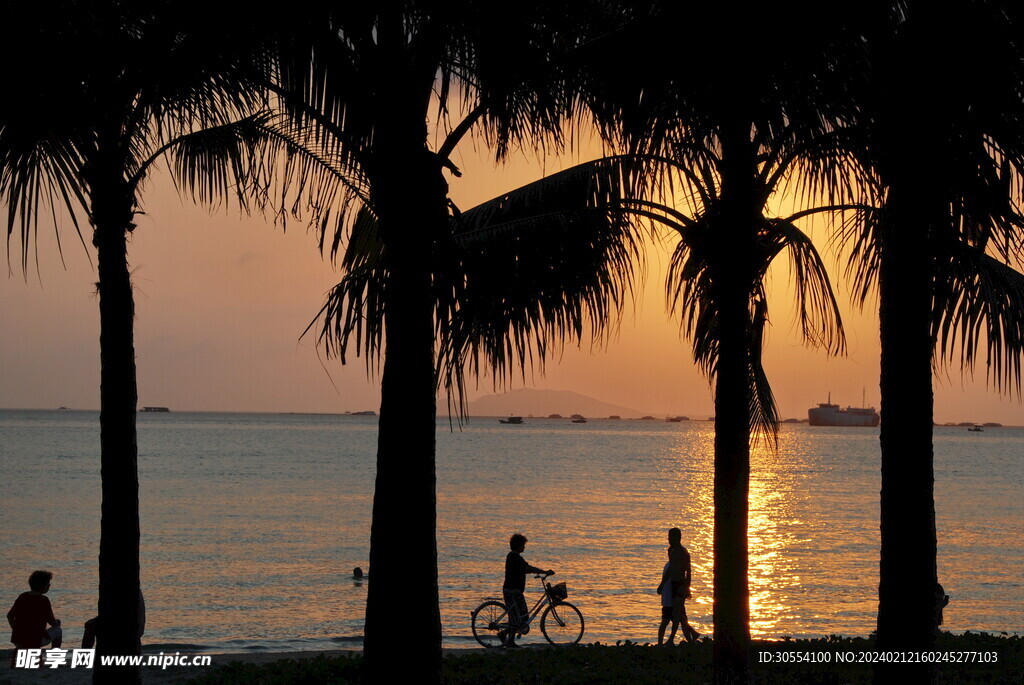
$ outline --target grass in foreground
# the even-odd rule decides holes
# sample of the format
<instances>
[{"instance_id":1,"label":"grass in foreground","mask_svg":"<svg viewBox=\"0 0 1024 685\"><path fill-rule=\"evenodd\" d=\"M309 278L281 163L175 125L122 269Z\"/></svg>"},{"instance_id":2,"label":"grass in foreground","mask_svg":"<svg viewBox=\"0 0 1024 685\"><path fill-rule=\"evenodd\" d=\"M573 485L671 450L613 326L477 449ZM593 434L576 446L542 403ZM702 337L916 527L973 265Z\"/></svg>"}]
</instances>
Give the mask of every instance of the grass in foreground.
<instances>
[{"instance_id":1,"label":"grass in foreground","mask_svg":"<svg viewBox=\"0 0 1024 685\"><path fill-rule=\"evenodd\" d=\"M706 641L693 645L665 647L627 643L614 645L593 644L569 648L473 651L444 657L443 681L451 685L511 685L525 683L538 685L601 684L659 685L663 683L701 684L711 682L711 643ZM842 657L873 651L873 641L861 638L832 637L815 640L788 640L780 642L755 642L752 660L753 682L760 685L871 683L871 665L863 661L836 663ZM235 662L189 682L193 685L239 685L318 684L357 685L361 671L361 656L320 657L306 661L286 660L260 666ZM937 664L942 683L1018 685L1024 681L1024 639L981 634L941 635L936 652L995 654L996 660ZM774 655L763 657L775 661L761 663L759 657L762 652Z\"/></svg>"}]
</instances>

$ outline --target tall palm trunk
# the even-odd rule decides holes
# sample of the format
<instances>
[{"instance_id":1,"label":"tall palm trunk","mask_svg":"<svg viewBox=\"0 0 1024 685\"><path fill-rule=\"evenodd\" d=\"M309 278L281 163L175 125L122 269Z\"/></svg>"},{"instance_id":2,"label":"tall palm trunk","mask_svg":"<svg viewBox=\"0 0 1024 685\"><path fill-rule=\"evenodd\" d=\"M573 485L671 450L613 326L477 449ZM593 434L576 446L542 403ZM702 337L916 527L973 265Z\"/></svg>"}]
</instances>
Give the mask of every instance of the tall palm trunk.
<instances>
[{"instance_id":1,"label":"tall palm trunk","mask_svg":"<svg viewBox=\"0 0 1024 685\"><path fill-rule=\"evenodd\" d=\"M751 261L756 202L753 183L756 166L749 124L734 122L722 128L721 215L714 239L716 247L715 299L718 304L718 339L719 349L715 391L714 558L714 678L716 683L744 683L749 677L748 508L750 461L750 331Z\"/></svg>"},{"instance_id":2,"label":"tall palm trunk","mask_svg":"<svg viewBox=\"0 0 1024 685\"><path fill-rule=\"evenodd\" d=\"M133 226L133 196L124 177L115 134L104 138L101 133L99 151L90 174L91 209L95 245L98 251L101 375L101 468L102 492L99 567L99 612L100 624L97 648L99 655L136 655L141 653L138 626L140 591L140 538L136 419L137 391L133 329L134 305L127 259L127 235ZM125 667L105 669L98 667L94 675L95 682L139 683L139 668Z\"/></svg>"},{"instance_id":3,"label":"tall palm trunk","mask_svg":"<svg viewBox=\"0 0 1024 685\"><path fill-rule=\"evenodd\" d=\"M389 276L385 297L385 348L370 556L371 579L368 592L365 635L366 680L371 683L415 682L440 683L441 637L437 568L435 443L436 396L431 252L434 237L447 227L447 187L435 156L425 148L422 122L408 121L402 130L390 131L382 126L380 136L392 139L380 146L375 167L381 170L372 183L374 204L377 208ZM411 617L416 628L395 633L396 618Z\"/></svg>"},{"instance_id":4,"label":"tall palm trunk","mask_svg":"<svg viewBox=\"0 0 1024 685\"><path fill-rule=\"evenodd\" d=\"M932 364L933 343L930 330L933 260L929 250L929 211L929 190L919 177L892 182L883 215L880 284L881 376L881 494L879 611L877 621L878 649L926 651L935 642L934 588L937 581L932 432L933 421ZM881 666L876 674L881 682L907 679L908 665L900 664L894 667ZM927 676L928 668L920 665L918 676Z\"/></svg>"},{"instance_id":5,"label":"tall palm trunk","mask_svg":"<svg viewBox=\"0 0 1024 685\"><path fill-rule=\"evenodd\" d=\"M942 122L946 110L944 73L937 73L921 56L933 51L936 30L928 24L932 8L921 6L893 43L880 42L873 77L879 88L881 105L875 143L880 151L879 174L887 192L880 225L879 311L881 348L880 387L881 409L880 449L881 457L879 600L877 631L879 649L923 651L932 647L936 630L934 603L937 547L934 499L932 357L935 345L931 335L934 258L932 244L949 218L944 140L949 138ZM875 682L928 682L935 673L928 664L879 664L875 671Z\"/></svg>"},{"instance_id":6,"label":"tall palm trunk","mask_svg":"<svg viewBox=\"0 0 1024 685\"><path fill-rule=\"evenodd\" d=\"M719 355L715 389L714 560L714 661L716 683L746 682L749 640L748 536L747 531L750 464L749 451L750 420L746 298L740 293L723 293L719 315Z\"/></svg>"},{"instance_id":7,"label":"tall palm trunk","mask_svg":"<svg viewBox=\"0 0 1024 685\"><path fill-rule=\"evenodd\" d=\"M384 295L385 337L376 475L370 545L371 580L368 591L364 640L365 681L374 685L389 685L396 682L441 683L441 632L437 570L435 441L436 393L434 354L434 302L432 294L432 249L435 238L448 227L447 188L437 158L427 148L426 118L438 65L432 42L423 37L414 49L409 43L399 6L384 4L377 28L379 50L374 64L381 87L373 103L374 141L368 168L372 203L378 218L388 279ZM412 615L419 632L408 630L396 641L395 617Z\"/></svg>"}]
</instances>

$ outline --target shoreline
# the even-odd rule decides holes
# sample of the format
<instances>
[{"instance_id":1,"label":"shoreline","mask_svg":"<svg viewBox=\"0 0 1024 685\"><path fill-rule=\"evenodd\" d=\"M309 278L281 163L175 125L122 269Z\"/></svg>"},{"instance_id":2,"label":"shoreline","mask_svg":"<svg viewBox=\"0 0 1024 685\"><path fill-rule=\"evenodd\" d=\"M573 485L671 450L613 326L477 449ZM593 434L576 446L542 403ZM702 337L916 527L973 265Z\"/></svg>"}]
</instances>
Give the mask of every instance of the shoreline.
<instances>
[{"instance_id":1,"label":"shoreline","mask_svg":"<svg viewBox=\"0 0 1024 685\"><path fill-rule=\"evenodd\" d=\"M662 683L666 676L679 675L680 655L688 665L686 669L701 683L710 675L712 642L704 638L697 643L666 648L628 641L614 644L583 644L576 647L553 647L543 644L525 646L520 650L502 650L479 647L444 648L445 672L459 682L490 682L496 668L525 677L537 668L550 672L548 682L558 685L578 682L598 664L616 679L601 682L627 682L620 679L643 673L642 683ZM351 666L336 663L304 664L321 656L329 660L360 655L361 647L291 652L212 653L195 650L184 654L211 658L208 666L141 667L142 685L184 684L198 677L204 682L249 683L266 675L286 683L291 677L308 682L311 673L317 677L345 673L339 682L347 682L352 676ZM753 640L751 666L758 671L785 669L789 683L820 683L822 675L841 670L847 682L870 682L871 665L863 663L841 664L841 659L810 659L806 665L795 659L753 659L757 655L866 654L876 652L873 640L866 638L841 638L836 635L809 640ZM969 663L935 663L937 668L953 678L950 682L1019 683L1024 674L1024 638L1003 634L969 632L961 635L941 633L934 648L936 654L989 654L995 657L973 660ZM5 650L0 679L0 685L28 685L35 682L53 685L85 685L92 682L92 668L21 669L10 667L10 649ZM241 664L212 678L206 677L233 662Z\"/></svg>"}]
</instances>

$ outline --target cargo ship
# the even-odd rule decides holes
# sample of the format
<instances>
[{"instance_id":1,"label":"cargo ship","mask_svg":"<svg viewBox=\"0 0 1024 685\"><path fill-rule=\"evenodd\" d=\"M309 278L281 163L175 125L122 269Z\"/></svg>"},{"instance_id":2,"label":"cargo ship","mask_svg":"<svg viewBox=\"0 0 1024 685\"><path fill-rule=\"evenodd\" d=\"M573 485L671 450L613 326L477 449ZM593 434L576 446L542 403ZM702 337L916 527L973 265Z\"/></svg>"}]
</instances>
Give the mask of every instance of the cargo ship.
<instances>
[{"instance_id":1,"label":"cargo ship","mask_svg":"<svg viewBox=\"0 0 1024 685\"><path fill-rule=\"evenodd\" d=\"M831 404L830 393L828 401L808 410L808 423L812 426L843 426L866 427L877 427L880 422L880 414L872 407L848 407L843 409L837 404Z\"/></svg>"}]
</instances>

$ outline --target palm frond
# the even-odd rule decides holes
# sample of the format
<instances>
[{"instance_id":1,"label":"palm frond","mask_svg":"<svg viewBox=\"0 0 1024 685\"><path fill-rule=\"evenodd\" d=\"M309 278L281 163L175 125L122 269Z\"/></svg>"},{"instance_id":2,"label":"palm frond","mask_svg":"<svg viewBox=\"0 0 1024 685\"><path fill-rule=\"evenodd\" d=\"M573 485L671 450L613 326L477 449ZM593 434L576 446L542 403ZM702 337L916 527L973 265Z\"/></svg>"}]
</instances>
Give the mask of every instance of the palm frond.
<instances>
[{"instance_id":1,"label":"palm frond","mask_svg":"<svg viewBox=\"0 0 1024 685\"><path fill-rule=\"evenodd\" d=\"M937 261L933 305L932 335L936 342L935 362L953 363L958 349L960 366L972 371L980 357L980 347L985 346L986 380L999 389L1010 389L1019 396L1021 392L1021 364L1024 357L1024 275L979 249L962 243L951 243Z\"/></svg>"},{"instance_id":2,"label":"palm frond","mask_svg":"<svg viewBox=\"0 0 1024 685\"><path fill-rule=\"evenodd\" d=\"M369 375L375 375L382 356L385 325L385 298L388 274L385 266L384 245L380 238L377 219L369 208L363 204L357 212L343 258L344 278L328 292L325 303L304 333L312 329L317 322L321 322L317 342L324 346L327 356L339 358L343 364L347 362L347 351L354 347L356 355L364 357Z\"/></svg>"},{"instance_id":3,"label":"palm frond","mask_svg":"<svg viewBox=\"0 0 1024 685\"><path fill-rule=\"evenodd\" d=\"M718 356L718 313L714 295L714 280L709 266L711 262L711 248L708 243L706 227L702 225L682 232L671 257L666 282L667 303L670 312L680 317L680 324L685 336L691 340L694 360L709 378L715 375Z\"/></svg>"},{"instance_id":4,"label":"palm frond","mask_svg":"<svg viewBox=\"0 0 1024 685\"><path fill-rule=\"evenodd\" d=\"M850 283L853 300L859 307L863 308L876 290L880 274L881 260L881 223L883 210L846 213L835 233L840 249L847 251L848 255L844 275Z\"/></svg>"},{"instance_id":5,"label":"palm frond","mask_svg":"<svg viewBox=\"0 0 1024 685\"><path fill-rule=\"evenodd\" d=\"M10 239L17 227L20 240L20 257L22 272L27 274L30 247L35 245L41 218L47 215L51 218L62 260L63 256L57 214L63 208L67 213L81 242L85 245L78 217L88 205L86 198L87 189L80 172L83 163L78 149L64 141L44 138L35 141L27 137L19 139L19 133L11 127L0 127L0 196L7 205L7 240L8 264L10 264Z\"/></svg>"},{"instance_id":6,"label":"palm frond","mask_svg":"<svg viewBox=\"0 0 1024 685\"><path fill-rule=\"evenodd\" d=\"M840 312L826 268L811 240L793 222L793 217L784 219L769 220L773 230L768 234L776 236L782 248L788 250L797 301L799 325L804 342L813 346L823 348L833 355L845 353L845 336ZM830 207L818 211L831 211Z\"/></svg>"},{"instance_id":7,"label":"palm frond","mask_svg":"<svg viewBox=\"0 0 1024 685\"><path fill-rule=\"evenodd\" d=\"M437 242L431 255L424 256L432 262L438 347L438 381L455 400L459 411L464 410L465 373L492 372L496 384L509 381L515 369L541 368L552 352L568 342L605 339L632 293L641 261L638 234L620 204L631 197L646 170L643 160L624 157L601 159L572 168L523 187L452 217L450 234ZM354 342L356 353L365 356L372 374L381 352L386 314L383 305L387 278L384 249L373 212L364 205L355 219L342 261L347 274L331 292L316 319L321 322L318 341L326 347L328 355L343 358Z\"/></svg>"},{"instance_id":8,"label":"palm frond","mask_svg":"<svg viewBox=\"0 0 1024 685\"><path fill-rule=\"evenodd\" d=\"M777 449L779 420L778 408L766 373L762 363L765 329L768 323L767 301L763 290L751 305L751 335L749 351L749 375L751 386L749 394L749 411L751 431L755 442L762 439L766 440L772 448Z\"/></svg>"},{"instance_id":9,"label":"palm frond","mask_svg":"<svg viewBox=\"0 0 1024 685\"><path fill-rule=\"evenodd\" d=\"M331 257L336 257L342 238L359 208L369 202L368 186L359 169L351 169L309 143L310 130L300 131L286 118L265 111L228 124L185 134L155 152L153 160L164 153L171 167L172 176L180 191L186 191L201 203L214 204L233 194L247 211L251 202L260 210L274 214L283 225L289 216L312 223L319 232L322 250L326 236L332 236Z\"/></svg>"},{"instance_id":10,"label":"palm frond","mask_svg":"<svg viewBox=\"0 0 1024 685\"><path fill-rule=\"evenodd\" d=\"M464 386L462 375L467 369L477 375L487 368L498 383L509 379L517 366L524 373L530 365L541 369L551 352L568 342L599 341L610 331L635 285L636 266L642 257L631 217L621 210L622 201L633 196L645 173L644 161L626 157L600 159L553 175L474 208L457 217L452 249L442 251L441 259L449 264L442 271L452 275L439 299L442 381L449 390Z\"/></svg>"}]
</instances>

